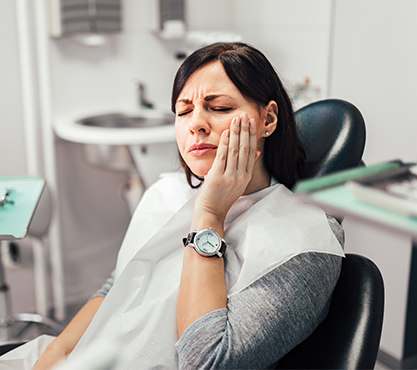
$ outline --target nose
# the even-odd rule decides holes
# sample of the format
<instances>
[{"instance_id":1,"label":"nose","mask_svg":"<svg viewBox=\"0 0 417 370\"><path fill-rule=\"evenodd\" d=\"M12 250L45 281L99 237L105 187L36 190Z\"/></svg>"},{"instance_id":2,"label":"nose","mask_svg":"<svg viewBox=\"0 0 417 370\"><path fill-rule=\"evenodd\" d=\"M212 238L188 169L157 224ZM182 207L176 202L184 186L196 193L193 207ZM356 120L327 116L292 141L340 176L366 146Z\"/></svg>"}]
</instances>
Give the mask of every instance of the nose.
<instances>
[{"instance_id":1,"label":"nose","mask_svg":"<svg viewBox=\"0 0 417 370\"><path fill-rule=\"evenodd\" d=\"M209 121L207 115L205 111L201 109L195 109L189 124L189 129L192 134L209 134L210 132L210 126Z\"/></svg>"}]
</instances>

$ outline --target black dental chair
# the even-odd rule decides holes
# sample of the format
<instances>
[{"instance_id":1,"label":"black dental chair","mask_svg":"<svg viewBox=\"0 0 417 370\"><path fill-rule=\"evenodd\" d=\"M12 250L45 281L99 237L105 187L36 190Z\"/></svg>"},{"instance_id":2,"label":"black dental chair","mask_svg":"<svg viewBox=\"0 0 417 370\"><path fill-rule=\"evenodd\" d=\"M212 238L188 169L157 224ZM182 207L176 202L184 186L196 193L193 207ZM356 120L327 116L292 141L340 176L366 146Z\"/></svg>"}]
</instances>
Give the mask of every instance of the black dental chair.
<instances>
[{"instance_id":1,"label":"black dental chair","mask_svg":"<svg viewBox=\"0 0 417 370\"><path fill-rule=\"evenodd\" d=\"M348 253L342 263L341 274L333 294L328 316L308 338L283 357L278 363L275 369L373 369L375 365L381 336L384 306L384 284L380 272L374 263L365 257ZM306 152L307 166L303 178L317 177L334 172L363 165L362 158L365 142L365 130L364 119L356 107L346 101L329 99L310 104L295 113L300 138Z\"/></svg>"}]
</instances>

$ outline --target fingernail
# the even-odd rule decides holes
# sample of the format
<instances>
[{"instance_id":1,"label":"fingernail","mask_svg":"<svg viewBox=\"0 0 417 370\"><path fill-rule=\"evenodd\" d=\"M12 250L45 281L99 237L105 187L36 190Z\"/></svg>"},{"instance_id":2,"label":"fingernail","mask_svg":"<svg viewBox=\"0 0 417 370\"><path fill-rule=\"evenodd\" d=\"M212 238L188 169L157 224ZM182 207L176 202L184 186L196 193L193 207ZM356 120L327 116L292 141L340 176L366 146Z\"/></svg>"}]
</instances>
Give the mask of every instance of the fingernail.
<instances>
[{"instance_id":1,"label":"fingernail","mask_svg":"<svg viewBox=\"0 0 417 370\"><path fill-rule=\"evenodd\" d=\"M250 125L250 127L253 128L255 128L255 120L254 119L250 119L250 123L249 121Z\"/></svg>"},{"instance_id":2,"label":"fingernail","mask_svg":"<svg viewBox=\"0 0 417 370\"><path fill-rule=\"evenodd\" d=\"M242 116L243 116L242 119L243 117L243 122L247 123L248 121L248 115L245 111Z\"/></svg>"},{"instance_id":3,"label":"fingernail","mask_svg":"<svg viewBox=\"0 0 417 370\"><path fill-rule=\"evenodd\" d=\"M226 129L225 132L226 137L229 137L230 136L230 132L229 129Z\"/></svg>"},{"instance_id":4,"label":"fingernail","mask_svg":"<svg viewBox=\"0 0 417 370\"><path fill-rule=\"evenodd\" d=\"M236 117L235 122L236 126L239 127L241 122L241 121L240 117Z\"/></svg>"}]
</instances>

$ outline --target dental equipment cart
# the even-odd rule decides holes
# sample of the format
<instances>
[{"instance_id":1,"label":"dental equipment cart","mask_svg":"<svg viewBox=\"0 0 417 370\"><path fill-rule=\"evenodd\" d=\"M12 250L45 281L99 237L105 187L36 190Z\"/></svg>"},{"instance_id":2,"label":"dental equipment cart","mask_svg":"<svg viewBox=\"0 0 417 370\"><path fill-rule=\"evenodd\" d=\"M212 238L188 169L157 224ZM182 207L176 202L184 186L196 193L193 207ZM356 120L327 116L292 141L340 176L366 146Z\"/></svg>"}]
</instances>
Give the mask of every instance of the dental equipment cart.
<instances>
[{"instance_id":1,"label":"dental equipment cart","mask_svg":"<svg viewBox=\"0 0 417 370\"><path fill-rule=\"evenodd\" d=\"M45 186L45 181L36 177L0 177L0 244L4 241L20 240L26 236L35 210L42 193ZM21 340L21 336L28 324L44 325L57 334L60 332L60 326L52 320L35 313L28 313L12 314L9 289L5 280L4 268L1 259L1 252L0 255L0 344Z\"/></svg>"}]
</instances>

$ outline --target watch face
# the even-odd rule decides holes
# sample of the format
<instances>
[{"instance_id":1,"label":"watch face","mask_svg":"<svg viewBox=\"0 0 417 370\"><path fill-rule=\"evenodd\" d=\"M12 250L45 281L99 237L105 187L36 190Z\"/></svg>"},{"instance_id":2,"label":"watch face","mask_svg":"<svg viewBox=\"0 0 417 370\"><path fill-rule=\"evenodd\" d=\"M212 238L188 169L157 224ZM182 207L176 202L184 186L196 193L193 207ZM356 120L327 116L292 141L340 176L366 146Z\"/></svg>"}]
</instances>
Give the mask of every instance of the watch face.
<instances>
[{"instance_id":1,"label":"watch face","mask_svg":"<svg viewBox=\"0 0 417 370\"><path fill-rule=\"evenodd\" d=\"M194 241L194 244L198 252L204 255L213 255L217 253L220 249L221 245L221 240L217 233L211 230L203 230L196 234Z\"/></svg>"}]
</instances>

